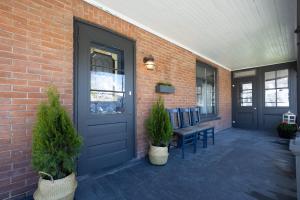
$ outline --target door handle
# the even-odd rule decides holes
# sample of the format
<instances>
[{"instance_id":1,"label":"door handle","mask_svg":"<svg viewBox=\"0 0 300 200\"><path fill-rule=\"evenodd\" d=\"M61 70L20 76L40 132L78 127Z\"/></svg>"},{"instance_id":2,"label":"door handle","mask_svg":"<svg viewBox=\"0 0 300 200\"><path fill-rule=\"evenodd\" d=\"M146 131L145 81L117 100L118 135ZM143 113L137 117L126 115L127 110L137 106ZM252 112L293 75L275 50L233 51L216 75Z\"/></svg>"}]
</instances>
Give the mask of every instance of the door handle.
<instances>
[{"instance_id":1,"label":"door handle","mask_svg":"<svg viewBox=\"0 0 300 200\"><path fill-rule=\"evenodd\" d=\"M255 107L252 109L256 110L258 108Z\"/></svg>"}]
</instances>

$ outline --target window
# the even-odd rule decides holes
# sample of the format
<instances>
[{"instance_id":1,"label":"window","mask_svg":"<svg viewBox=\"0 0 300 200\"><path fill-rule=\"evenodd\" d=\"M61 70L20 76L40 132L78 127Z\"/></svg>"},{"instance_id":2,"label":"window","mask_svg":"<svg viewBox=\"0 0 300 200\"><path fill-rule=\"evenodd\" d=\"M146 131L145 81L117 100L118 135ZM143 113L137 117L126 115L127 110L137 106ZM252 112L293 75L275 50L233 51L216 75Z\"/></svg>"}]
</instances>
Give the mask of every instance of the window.
<instances>
[{"instance_id":1,"label":"window","mask_svg":"<svg viewBox=\"0 0 300 200\"><path fill-rule=\"evenodd\" d=\"M248 82L250 83L243 83L241 87L240 98L240 105L243 107L247 107L252 106L252 82Z\"/></svg>"},{"instance_id":2,"label":"window","mask_svg":"<svg viewBox=\"0 0 300 200\"><path fill-rule=\"evenodd\" d=\"M279 70L275 71L265 72L265 107L289 107L289 97L288 76L288 69L283 69L285 70Z\"/></svg>"},{"instance_id":3,"label":"window","mask_svg":"<svg viewBox=\"0 0 300 200\"><path fill-rule=\"evenodd\" d=\"M90 61L91 65L90 72L90 79L91 83L90 94L90 111L93 113L111 114L120 113L124 113L124 105L125 83L125 76L123 67L120 63L120 58L119 54L114 53L101 49L91 48Z\"/></svg>"},{"instance_id":4,"label":"window","mask_svg":"<svg viewBox=\"0 0 300 200\"><path fill-rule=\"evenodd\" d=\"M197 62L196 71L197 97L197 104L200 108L200 112L202 117L209 117L217 114L216 101L216 76L217 72L216 69L206 64L201 62Z\"/></svg>"}]
</instances>

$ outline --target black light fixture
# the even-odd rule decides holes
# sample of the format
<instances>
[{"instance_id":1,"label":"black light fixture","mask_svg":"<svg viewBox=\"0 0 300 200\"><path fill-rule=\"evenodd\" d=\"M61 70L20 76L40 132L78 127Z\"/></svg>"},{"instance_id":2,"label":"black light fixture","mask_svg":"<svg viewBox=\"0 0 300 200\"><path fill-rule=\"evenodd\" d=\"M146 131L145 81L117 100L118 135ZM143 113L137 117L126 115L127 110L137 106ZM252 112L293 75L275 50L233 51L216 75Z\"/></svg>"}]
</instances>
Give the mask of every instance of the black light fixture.
<instances>
[{"instance_id":1,"label":"black light fixture","mask_svg":"<svg viewBox=\"0 0 300 200\"><path fill-rule=\"evenodd\" d=\"M144 63L148 70L154 70L155 68L155 66L154 57L151 55L144 57L143 62L144 60Z\"/></svg>"}]
</instances>

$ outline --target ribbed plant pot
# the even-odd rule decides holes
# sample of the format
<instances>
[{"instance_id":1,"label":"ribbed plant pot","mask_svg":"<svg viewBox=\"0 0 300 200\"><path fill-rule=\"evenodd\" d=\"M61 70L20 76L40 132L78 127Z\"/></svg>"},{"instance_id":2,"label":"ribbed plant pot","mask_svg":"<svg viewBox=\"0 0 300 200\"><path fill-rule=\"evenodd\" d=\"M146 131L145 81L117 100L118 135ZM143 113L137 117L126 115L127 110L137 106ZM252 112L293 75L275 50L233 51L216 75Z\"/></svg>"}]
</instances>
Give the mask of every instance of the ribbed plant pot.
<instances>
[{"instance_id":1,"label":"ribbed plant pot","mask_svg":"<svg viewBox=\"0 0 300 200\"><path fill-rule=\"evenodd\" d=\"M76 178L74 173L73 173L68 176L64 178L56 180L48 180L41 178L39 180L38 184L38 188L35 192L33 196L35 200L73 200L74 198L75 191L77 187L77 183Z\"/></svg>"},{"instance_id":2,"label":"ribbed plant pot","mask_svg":"<svg viewBox=\"0 0 300 200\"><path fill-rule=\"evenodd\" d=\"M154 165L165 165L167 162L169 153L168 152L168 147L160 147L151 145L150 147L149 154L149 158L150 162Z\"/></svg>"}]
</instances>

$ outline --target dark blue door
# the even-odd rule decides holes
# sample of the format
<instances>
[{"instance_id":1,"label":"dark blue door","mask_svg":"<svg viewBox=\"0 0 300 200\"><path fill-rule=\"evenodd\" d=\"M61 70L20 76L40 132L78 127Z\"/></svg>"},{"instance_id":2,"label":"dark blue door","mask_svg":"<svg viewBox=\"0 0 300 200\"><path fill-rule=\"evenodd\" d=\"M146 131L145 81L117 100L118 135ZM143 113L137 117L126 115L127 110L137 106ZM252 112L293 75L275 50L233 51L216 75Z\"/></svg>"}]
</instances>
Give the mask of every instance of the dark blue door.
<instances>
[{"instance_id":1,"label":"dark blue door","mask_svg":"<svg viewBox=\"0 0 300 200\"><path fill-rule=\"evenodd\" d=\"M78 131L83 137L84 145L80 154L78 164L78 171L79 175L85 175L91 173L98 173L123 163L133 158L134 154L134 46L134 42L105 30L79 22L75 23L76 39L75 68L75 102L76 122Z\"/></svg>"},{"instance_id":2,"label":"dark blue door","mask_svg":"<svg viewBox=\"0 0 300 200\"><path fill-rule=\"evenodd\" d=\"M255 129L258 127L257 114L257 98L255 77L248 77L246 78L238 78L234 79L233 83L233 110L235 111L233 114L233 127L243 128L250 129Z\"/></svg>"}]
</instances>

